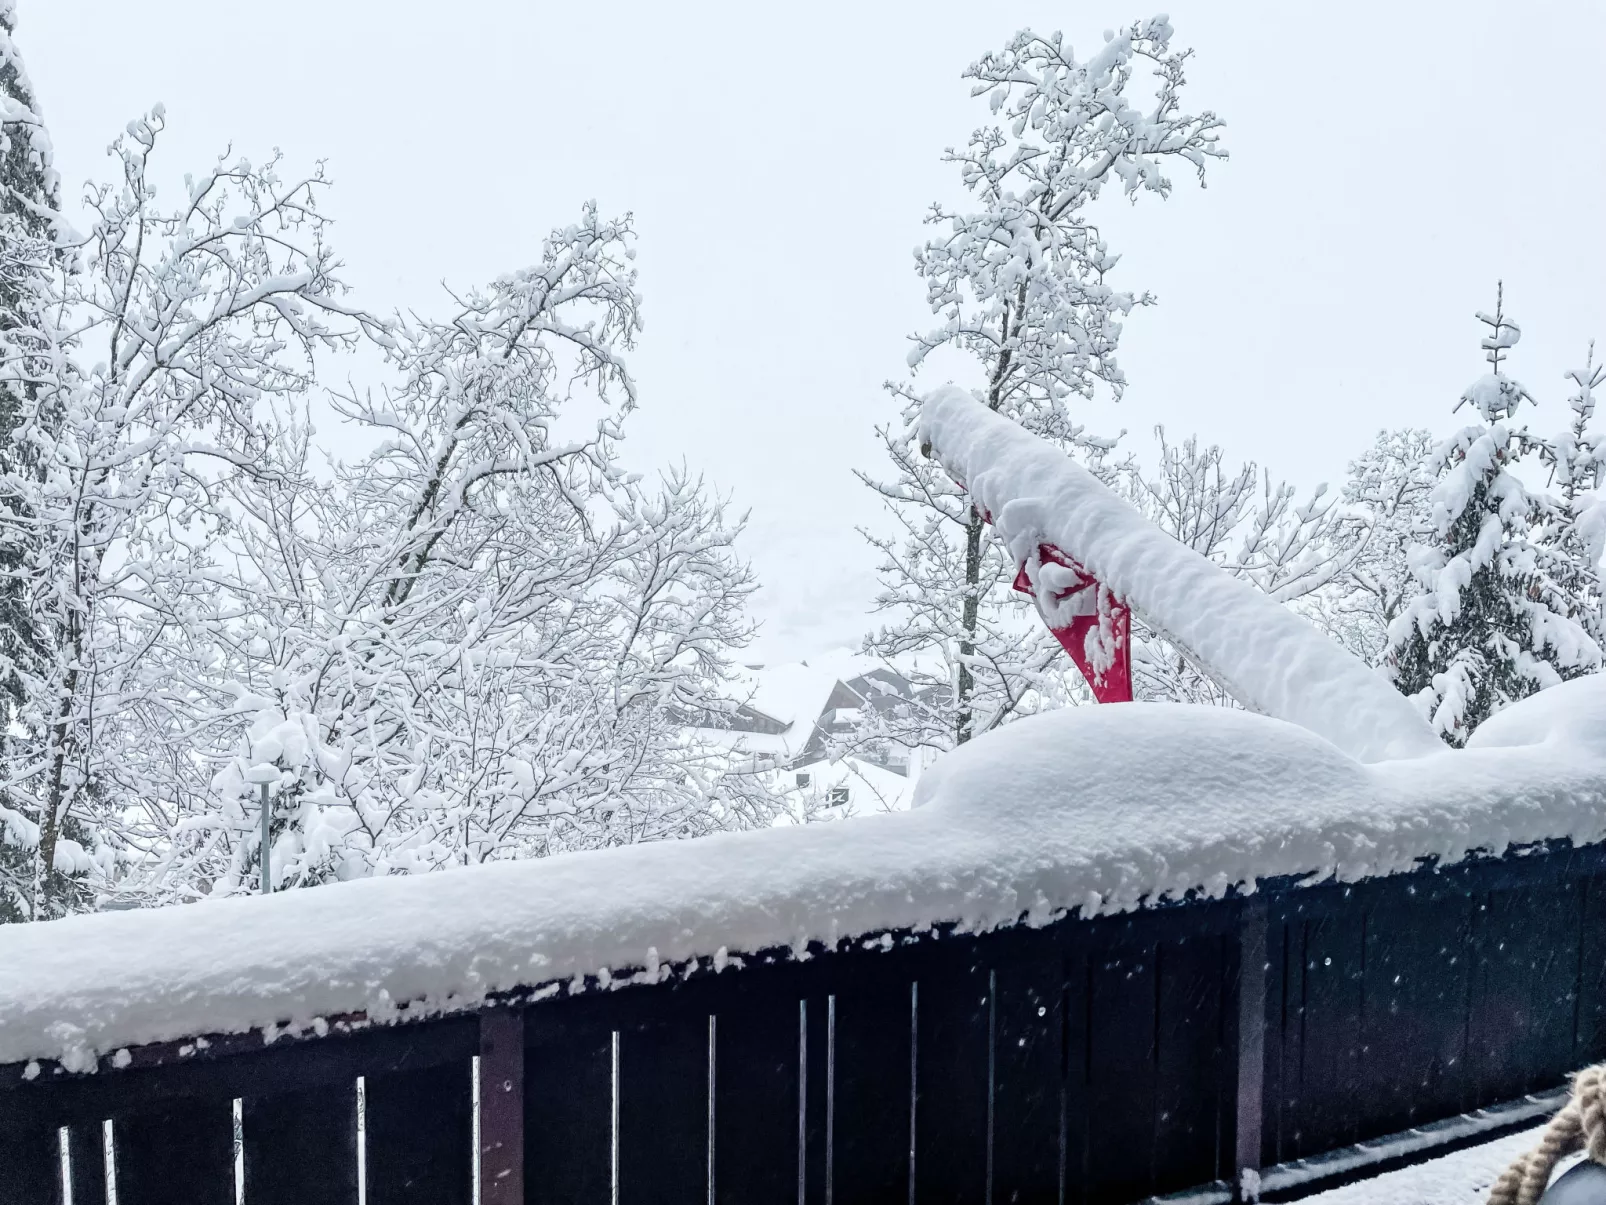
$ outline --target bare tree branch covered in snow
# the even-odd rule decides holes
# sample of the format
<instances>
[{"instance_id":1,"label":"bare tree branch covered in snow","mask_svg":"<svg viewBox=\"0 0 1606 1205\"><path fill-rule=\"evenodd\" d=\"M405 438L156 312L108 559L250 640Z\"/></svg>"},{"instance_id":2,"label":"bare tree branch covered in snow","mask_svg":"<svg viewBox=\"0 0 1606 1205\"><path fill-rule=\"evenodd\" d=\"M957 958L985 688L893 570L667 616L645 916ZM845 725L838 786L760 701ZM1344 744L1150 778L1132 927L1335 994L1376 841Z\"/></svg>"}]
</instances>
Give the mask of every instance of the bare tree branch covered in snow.
<instances>
[{"instance_id":1,"label":"bare tree branch covered in snow","mask_svg":"<svg viewBox=\"0 0 1606 1205\"><path fill-rule=\"evenodd\" d=\"M20 695L0 774L27 875L12 886L12 912L34 917L59 913L84 886L149 902L251 890L261 878L256 796L241 775L251 766L276 765L273 877L281 886L767 824L780 806L759 778L688 738L681 716L725 709L726 655L751 635L743 613L753 576L730 547L741 523L684 470L647 483L622 471L615 447L637 394L622 360L640 326L630 219L606 220L592 207L546 240L538 264L460 298L450 319L378 319L346 303L319 203L325 178L280 179L276 163L218 162L171 211L157 207L148 171L163 119L158 109L113 147L123 180L91 191L92 231L36 272L43 318L4 342L5 383L24 399L15 443L31 451L5 473L4 580L24 601L36 652L8 658ZM361 341L381 348L393 382L376 393L321 391L318 362ZM358 462L326 467L308 415L320 397L373 446ZM584 402L604 415L588 426L563 414Z\"/></svg>"},{"instance_id":2,"label":"bare tree branch covered in snow","mask_svg":"<svg viewBox=\"0 0 1606 1205\"><path fill-rule=\"evenodd\" d=\"M25 696L14 721L29 737L15 740L5 767L6 789L39 826L29 912L50 912L45 868L87 869L88 854L65 843L63 830L74 820L91 830L145 783L124 754L156 751L140 734L181 714L170 661L213 616L217 592L212 544L228 527L215 483L232 472L252 470L264 447L258 409L309 387L313 351L348 345L358 324L346 314L317 203L322 178L282 181L273 166L223 162L188 183L188 197L175 211L158 210L147 172L162 118L160 110L132 124L113 149L124 179L90 193L95 226L49 279L48 319L37 329L46 357L8 357L7 370L24 373L31 394L14 439L31 447L37 474L13 470L4 486L16 503L0 534L22 559L8 574L24 593L38 649L19 670Z\"/></svg>"},{"instance_id":3,"label":"bare tree branch covered in snow","mask_svg":"<svg viewBox=\"0 0 1606 1205\"><path fill-rule=\"evenodd\" d=\"M908 361L912 373L940 349L975 359L986 405L1099 465L1112 444L1075 424L1070 400L1090 397L1100 383L1118 397L1125 383L1114 356L1124 315L1151 298L1117 290L1105 281L1116 262L1089 216L1089 206L1110 183L1134 201L1142 192L1170 195L1169 163L1179 160L1202 178L1208 161L1226 154L1217 145L1218 120L1212 113L1187 114L1180 103L1188 52L1172 48L1169 22L1159 17L1110 34L1092 54L1079 59L1063 37L1022 32L966 69L974 97L986 96L999 123L978 129L964 148L948 152L976 206L962 213L934 205L928 220L939 233L916 252L916 265L939 325L915 337ZM1070 690L1059 648L1009 589L1015 570L958 484L911 451L902 423L878 429L894 469L890 480L861 474L897 518L897 535L870 538L882 555L880 607L892 620L867 642L870 651L909 666L934 703L896 738L906 744L943 748L965 741ZM1134 77L1147 66L1156 82L1152 99L1139 98ZM908 422L914 414L912 388L894 387Z\"/></svg>"},{"instance_id":4,"label":"bare tree branch covered in snow","mask_svg":"<svg viewBox=\"0 0 1606 1205\"><path fill-rule=\"evenodd\" d=\"M1568 616L1578 622L1596 643L1606 649L1606 616L1603 612L1601 562L1606 553L1606 507L1602 506L1599 490L1606 473L1606 434L1595 428L1595 390L1606 382L1606 365L1596 364L1592 341L1584 365L1565 374L1576 390L1567 400L1573 418L1567 428L1539 446L1540 457L1549 468L1549 484L1560 488L1559 504L1548 514L1535 539L1554 556L1558 583L1568 598Z\"/></svg>"},{"instance_id":5,"label":"bare tree branch covered in snow","mask_svg":"<svg viewBox=\"0 0 1606 1205\"><path fill-rule=\"evenodd\" d=\"M1430 529L1430 497L1435 477L1431 459L1435 441L1425 428L1380 431L1371 447L1352 463L1341 496L1345 522L1338 534L1354 542L1348 565L1331 584L1308 597L1302 605L1309 615L1341 644L1372 666L1384 664L1389 627L1418 589L1408 559L1409 548L1425 539Z\"/></svg>"}]
</instances>

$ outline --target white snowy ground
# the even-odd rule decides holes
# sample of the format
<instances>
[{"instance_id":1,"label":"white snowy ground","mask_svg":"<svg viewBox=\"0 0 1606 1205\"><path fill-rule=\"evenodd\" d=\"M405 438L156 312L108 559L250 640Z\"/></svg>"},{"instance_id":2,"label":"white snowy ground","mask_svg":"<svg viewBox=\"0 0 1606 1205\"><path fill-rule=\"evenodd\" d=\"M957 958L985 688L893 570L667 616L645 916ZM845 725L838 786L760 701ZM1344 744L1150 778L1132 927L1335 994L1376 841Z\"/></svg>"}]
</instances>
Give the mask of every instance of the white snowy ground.
<instances>
[{"instance_id":1,"label":"white snowy ground","mask_svg":"<svg viewBox=\"0 0 1606 1205\"><path fill-rule=\"evenodd\" d=\"M1418 1165L1301 1199L1300 1205L1483 1205L1493 1181L1516 1156L1535 1146L1543 1126L1539 1126ZM1576 1159L1564 1160L1558 1171L1570 1167Z\"/></svg>"}]
</instances>

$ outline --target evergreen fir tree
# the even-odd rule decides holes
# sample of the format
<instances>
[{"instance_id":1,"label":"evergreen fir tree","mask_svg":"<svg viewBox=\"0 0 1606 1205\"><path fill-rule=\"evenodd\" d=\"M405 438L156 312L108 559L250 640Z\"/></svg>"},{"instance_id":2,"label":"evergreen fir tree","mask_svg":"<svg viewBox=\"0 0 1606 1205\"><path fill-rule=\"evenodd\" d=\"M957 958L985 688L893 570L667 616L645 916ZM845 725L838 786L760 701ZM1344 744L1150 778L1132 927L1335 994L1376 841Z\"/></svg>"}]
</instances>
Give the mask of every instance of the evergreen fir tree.
<instances>
[{"instance_id":1,"label":"evergreen fir tree","mask_svg":"<svg viewBox=\"0 0 1606 1205\"><path fill-rule=\"evenodd\" d=\"M49 141L26 70L12 36L16 26L16 0L0 0L0 507L17 516L23 509L14 482L38 471L36 432L25 429L24 414L49 415L52 408L36 406L40 380L46 376L50 341L44 331L47 274L55 269L59 192ZM0 540L0 696L6 713L0 741L10 743L29 738L18 730L15 718L24 701L20 668L39 651L28 603L26 524L4 523ZM22 919L31 913L25 902L33 896L38 823L10 790L0 790L0 921Z\"/></svg>"},{"instance_id":2,"label":"evergreen fir tree","mask_svg":"<svg viewBox=\"0 0 1606 1205\"><path fill-rule=\"evenodd\" d=\"M1431 495L1431 540L1412 548L1410 562L1420 590L1390 627L1389 665L1400 690L1415 699L1446 741L1459 747L1485 718L1513 702L1599 666L1602 650L1573 617L1554 570L1556 558L1533 538L1559 509L1550 498L1529 491L1510 469L1535 443L1524 429L1509 426L1529 392L1502 371L1502 357L1520 338L1520 329L1504 317L1502 289L1494 315L1476 314L1490 332L1481 342L1491 370L1471 385L1455 408L1470 406L1482 423L1467 426L1435 449L1432 463L1438 477Z\"/></svg>"},{"instance_id":3,"label":"evergreen fir tree","mask_svg":"<svg viewBox=\"0 0 1606 1205\"><path fill-rule=\"evenodd\" d=\"M0 136L0 187L4 188L3 211L9 219L14 217L29 235L47 239L59 217L58 179L52 163L51 145L26 70L13 38L16 25L16 0L0 0L0 96L4 96L3 132Z\"/></svg>"}]
</instances>

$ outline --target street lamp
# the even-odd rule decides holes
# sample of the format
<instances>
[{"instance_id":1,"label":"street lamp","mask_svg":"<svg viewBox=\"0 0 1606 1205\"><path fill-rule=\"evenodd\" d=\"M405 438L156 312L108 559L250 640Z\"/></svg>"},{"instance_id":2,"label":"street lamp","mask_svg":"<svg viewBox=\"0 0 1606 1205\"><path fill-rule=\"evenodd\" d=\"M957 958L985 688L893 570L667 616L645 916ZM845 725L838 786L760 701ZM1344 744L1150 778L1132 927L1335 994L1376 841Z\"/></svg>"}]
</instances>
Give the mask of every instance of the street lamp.
<instances>
[{"instance_id":1,"label":"street lamp","mask_svg":"<svg viewBox=\"0 0 1606 1205\"><path fill-rule=\"evenodd\" d=\"M269 784L278 781L280 769L272 763L262 763L248 769L244 775L245 781L260 785L260 814L261 894L271 894L270 855L270 821Z\"/></svg>"}]
</instances>

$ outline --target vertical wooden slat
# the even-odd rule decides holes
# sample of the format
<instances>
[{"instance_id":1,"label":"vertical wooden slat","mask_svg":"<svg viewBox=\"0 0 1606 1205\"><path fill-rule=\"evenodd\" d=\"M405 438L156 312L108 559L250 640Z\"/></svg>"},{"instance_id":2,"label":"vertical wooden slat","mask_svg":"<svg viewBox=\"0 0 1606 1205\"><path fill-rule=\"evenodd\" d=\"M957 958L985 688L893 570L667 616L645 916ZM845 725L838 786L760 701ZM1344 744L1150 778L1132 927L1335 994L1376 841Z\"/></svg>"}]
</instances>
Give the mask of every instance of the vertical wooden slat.
<instances>
[{"instance_id":1,"label":"vertical wooden slat","mask_svg":"<svg viewBox=\"0 0 1606 1205\"><path fill-rule=\"evenodd\" d=\"M1527 1026L1527 988L1513 972L1511 943L1520 936L1520 918L1511 918L1511 892L1483 892L1474 900L1471 916L1472 978L1467 1025L1469 1076L1473 1084L1473 1103L1483 1105L1519 1090L1516 1086L1524 1082L1521 1047Z\"/></svg>"},{"instance_id":2,"label":"vertical wooden slat","mask_svg":"<svg viewBox=\"0 0 1606 1205\"><path fill-rule=\"evenodd\" d=\"M972 938L931 943L915 965L918 984L915 1131L915 1201L922 1205L954 1205L985 1200L993 1163L990 1146L995 1136L991 1114L993 1012L992 975L981 961L981 943Z\"/></svg>"},{"instance_id":3,"label":"vertical wooden slat","mask_svg":"<svg viewBox=\"0 0 1606 1205\"><path fill-rule=\"evenodd\" d=\"M870 958L859 958L841 983L835 1000L833 1159L832 1205L903 1202L908 1198L910 1183L911 1029L911 981Z\"/></svg>"},{"instance_id":4,"label":"vertical wooden slat","mask_svg":"<svg viewBox=\"0 0 1606 1205\"><path fill-rule=\"evenodd\" d=\"M1258 1167L1263 1092L1258 1081L1249 1084L1239 1075L1240 1065L1229 1066L1225 1056L1223 1008L1228 992L1226 939L1213 932L1162 943L1157 951L1157 1004L1155 1193L1165 1193L1227 1177L1220 1159L1224 1097L1237 1101L1239 1090L1247 1093L1242 1104L1253 1111L1253 1150ZM1264 975L1254 997L1264 1035ZM1263 1053L1254 1066L1263 1067ZM1259 931L1265 933L1263 913Z\"/></svg>"},{"instance_id":5,"label":"vertical wooden slat","mask_svg":"<svg viewBox=\"0 0 1606 1205\"><path fill-rule=\"evenodd\" d=\"M708 1194L708 1130L709 1028L707 1014L694 1015L621 1027L619 1042L618 1200L621 1205L706 1205Z\"/></svg>"},{"instance_id":6,"label":"vertical wooden slat","mask_svg":"<svg viewBox=\"0 0 1606 1205\"><path fill-rule=\"evenodd\" d=\"M805 1166L802 1198L804 1205L822 1205L829 1200L829 1186L834 1167L834 1144L832 1134L835 1105L835 999L829 993L810 994L802 1003L799 1022L804 1032L803 1054L804 1082L799 1089L804 1101L804 1152Z\"/></svg>"},{"instance_id":7,"label":"vertical wooden slat","mask_svg":"<svg viewBox=\"0 0 1606 1205\"><path fill-rule=\"evenodd\" d=\"M1236 1014L1235 1033L1236 1055L1235 1082L1235 1151L1233 1185L1235 1194L1243 1194L1248 1173L1258 1173L1263 1147L1264 1088L1268 938L1267 906L1263 898L1253 897L1243 902L1240 915L1236 964L1236 990L1232 993Z\"/></svg>"},{"instance_id":8,"label":"vertical wooden slat","mask_svg":"<svg viewBox=\"0 0 1606 1205\"><path fill-rule=\"evenodd\" d=\"M48 1124L25 1124L21 1125L0 1125L0 1205L47 1205L60 1200L60 1148L57 1128Z\"/></svg>"},{"instance_id":9,"label":"vertical wooden slat","mask_svg":"<svg viewBox=\"0 0 1606 1205\"><path fill-rule=\"evenodd\" d=\"M1319 1153L1354 1141L1367 1106L1359 1093L1358 1058L1364 1002L1363 980L1365 917L1353 890L1344 889L1328 915L1307 917L1304 927L1302 1046L1299 1079L1300 1108L1295 1119L1292 1154L1297 1158Z\"/></svg>"},{"instance_id":10,"label":"vertical wooden slat","mask_svg":"<svg viewBox=\"0 0 1606 1205\"><path fill-rule=\"evenodd\" d=\"M1290 1016L1289 973L1290 962L1288 908L1284 901L1268 901L1266 1010L1264 1108L1262 1118L1262 1140L1261 1167L1283 1161L1283 1125L1288 1086L1285 1076L1285 1061L1289 1051L1288 1036Z\"/></svg>"},{"instance_id":11,"label":"vertical wooden slat","mask_svg":"<svg viewBox=\"0 0 1606 1205\"><path fill-rule=\"evenodd\" d=\"M230 1101L177 1101L159 1109L114 1118L117 1205L233 1205L235 1198L232 1105Z\"/></svg>"},{"instance_id":12,"label":"vertical wooden slat","mask_svg":"<svg viewBox=\"0 0 1606 1205\"><path fill-rule=\"evenodd\" d=\"M1425 1120L1453 1115L1464 1110L1465 1027L1457 1019L1464 1012L1468 986L1467 928L1470 920L1468 895L1457 887L1401 879L1374 884L1366 940L1367 1003L1361 1048L1360 1073L1367 1118L1358 1135L1362 1139L1400 1131Z\"/></svg>"},{"instance_id":13,"label":"vertical wooden slat","mask_svg":"<svg viewBox=\"0 0 1606 1205\"><path fill-rule=\"evenodd\" d=\"M472 1063L466 1059L437 1066L366 1076L366 1198L368 1205L468 1205L472 1195Z\"/></svg>"},{"instance_id":14,"label":"vertical wooden slat","mask_svg":"<svg viewBox=\"0 0 1606 1205\"><path fill-rule=\"evenodd\" d=\"M1584 882L1581 903L1581 943L1579 963L1579 997L1573 1059L1574 1066L1583 1066L1606 1058L1606 876L1594 875Z\"/></svg>"},{"instance_id":15,"label":"vertical wooden slat","mask_svg":"<svg viewBox=\"0 0 1606 1205\"><path fill-rule=\"evenodd\" d=\"M101 1120L74 1124L69 1130L69 1142L73 1205L106 1205L107 1195L104 1124Z\"/></svg>"},{"instance_id":16,"label":"vertical wooden slat","mask_svg":"<svg viewBox=\"0 0 1606 1205\"><path fill-rule=\"evenodd\" d=\"M1542 1021L1535 1034L1530 1075L1524 1089L1529 1093L1559 1085L1575 1068L1572 1058L1578 997L1578 967L1582 942L1583 884L1579 878L1564 875L1565 858L1555 858L1555 873L1537 881L1530 915L1545 918L1545 929L1537 925L1530 930L1529 977L1535 992L1532 1008ZM1542 932L1544 940L1535 940Z\"/></svg>"},{"instance_id":17,"label":"vertical wooden slat","mask_svg":"<svg viewBox=\"0 0 1606 1205\"><path fill-rule=\"evenodd\" d=\"M1284 933L1282 1049L1281 1064L1281 1096L1279 1101L1277 1162L1292 1160L1310 1148L1303 1145L1308 1110L1304 1092L1304 1035L1307 1003L1306 942L1309 925L1303 911L1291 903L1286 914Z\"/></svg>"},{"instance_id":18,"label":"vertical wooden slat","mask_svg":"<svg viewBox=\"0 0 1606 1205\"><path fill-rule=\"evenodd\" d=\"M525 1022L521 1008L489 1008L480 1015L480 1147L478 1155L480 1165L481 1205L524 1205L524 1127Z\"/></svg>"},{"instance_id":19,"label":"vertical wooden slat","mask_svg":"<svg viewBox=\"0 0 1606 1205\"><path fill-rule=\"evenodd\" d=\"M355 1205L358 1198L356 1084L352 1083L243 1099L242 1116L246 1199L253 1205Z\"/></svg>"},{"instance_id":20,"label":"vertical wooden slat","mask_svg":"<svg viewBox=\"0 0 1606 1205\"><path fill-rule=\"evenodd\" d=\"M1090 955L1091 983L1088 1139L1087 1198L1091 1205L1126 1203L1152 1194L1155 1155L1156 981L1153 946L1130 935Z\"/></svg>"},{"instance_id":21,"label":"vertical wooden slat","mask_svg":"<svg viewBox=\"0 0 1606 1205\"><path fill-rule=\"evenodd\" d=\"M1062 1112L1066 1055L1064 1047L1065 974L1061 952L1041 942L1039 947L1023 958L1003 961L995 969L995 1064L993 1094L993 1200L996 1205L1051 1205L1059 1200Z\"/></svg>"},{"instance_id":22,"label":"vertical wooden slat","mask_svg":"<svg viewBox=\"0 0 1606 1205\"><path fill-rule=\"evenodd\" d=\"M1091 1199L1092 1139L1091 1117L1095 1107L1093 1091L1093 989L1095 962L1103 958L1083 941L1076 941L1066 949L1064 971L1066 986L1062 1006L1066 1056L1061 1125L1061 1174L1067 1205L1085 1205Z\"/></svg>"},{"instance_id":23,"label":"vertical wooden slat","mask_svg":"<svg viewBox=\"0 0 1606 1205\"><path fill-rule=\"evenodd\" d=\"M719 1008L716 1027L715 1128L715 1200L721 1205L743 1205L764 1200L789 1204L797 1199L800 1170L799 1099L800 1033L799 1004L795 993L758 986L751 990L740 977L734 980L728 1003Z\"/></svg>"},{"instance_id":24,"label":"vertical wooden slat","mask_svg":"<svg viewBox=\"0 0 1606 1205\"><path fill-rule=\"evenodd\" d=\"M525 1064L525 1198L533 1205L607 1205L612 1195L612 1029L589 1022L574 1007L587 1001L549 1005L535 1004L526 1009Z\"/></svg>"},{"instance_id":25,"label":"vertical wooden slat","mask_svg":"<svg viewBox=\"0 0 1606 1205\"><path fill-rule=\"evenodd\" d=\"M1558 1082L1569 1067L1573 1052L1573 1025L1579 946L1577 885L1536 883L1488 892L1474 907L1472 928L1475 959L1468 1034L1469 1059L1476 1087L1472 1106L1496 1103Z\"/></svg>"}]
</instances>

